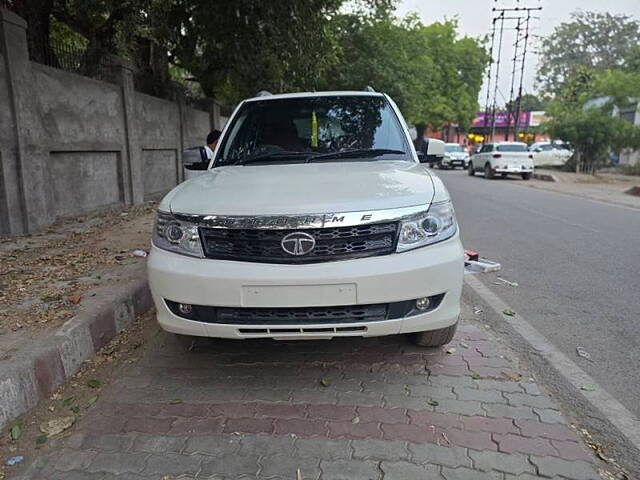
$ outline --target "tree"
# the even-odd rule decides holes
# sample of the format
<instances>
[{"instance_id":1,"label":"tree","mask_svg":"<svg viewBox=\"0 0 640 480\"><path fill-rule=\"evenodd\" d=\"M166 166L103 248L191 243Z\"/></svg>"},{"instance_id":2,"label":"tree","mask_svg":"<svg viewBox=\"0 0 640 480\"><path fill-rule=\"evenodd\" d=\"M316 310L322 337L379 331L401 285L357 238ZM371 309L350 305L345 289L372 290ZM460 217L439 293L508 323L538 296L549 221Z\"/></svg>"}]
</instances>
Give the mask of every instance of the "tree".
<instances>
[{"instance_id":1,"label":"tree","mask_svg":"<svg viewBox=\"0 0 640 480\"><path fill-rule=\"evenodd\" d=\"M572 21L564 23L557 27L552 34L543 40L540 54L541 62L538 72L538 78L545 93L556 94L566 79L578 68L586 67L598 72L622 67L638 58L636 53L640 42L640 22L627 15L616 15L585 11L578 11L571 14Z\"/></svg>"},{"instance_id":2,"label":"tree","mask_svg":"<svg viewBox=\"0 0 640 480\"><path fill-rule=\"evenodd\" d=\"M257 2L250 0L231 2L224 0L188 0L180 18L180 29L171 52L171 60L193 74L200 82L207 95L218 98L222 97L232 104L263 89L276 92L314 89L326 68L335 60L336 54L335 46L327 32L330 20L341 4L342 0L283 0L276 2Z\"/></svg>"},{"instance_id":3,"label":"tree","mask_svg":"<svg viewBox=\"0 0 640 480\"><path fill-rule=\"evenodd\" d=\"M338 89L359 90L369 86L389 94L396 102L407 120L418 125L425 123L439 128L446 123L458 123L464 128L470 124L477 110L477 98L485 68L488 64L488 56L481 41L474 39L457 37L457 22L451 21L424 26L414 15L399 20L387 11L382 14L378 11L376 15L368 16L344 14L335 18L332 24L333 33L338 49L338 62L329 68L321 87L328 89Z\"/></svg>"},{"instance_id":4,"label":"tree","mask_svg":"<svg viewBox=\"0 0 640 480\"><path fill-rule=\"evenodd\" d=\"M91 76L95 75L103 58L107 55L119 53L118 35L123 24L129 19L140 13L140 4L135 0L126 1L110 0L54 0L51 13L58 21L62 22L72 30L86 39L87 45L84 55L82 70L84 74Z\"/></svg>"},{"instance_id":5,"label":"tree","mask_svg":"<svg viewBox=\"0 0 640 480\"><path fill-rule=\"evenodd\" d=\"M609 153L627 148L636 149L640 148L640 127L632 125L631 123L611 114L611 103L602 107L594 107L566 113L555 117L546 124L546 130L554 138L560 138L574 145L577 169L587 173L595 173L596 169L609 163Z\"/></svg>"},{"instance_id":6,"label":"tree","mask_svg":"<svg viewBox=\"0 0 640 480\"><path fill-rule=\"evenodd\" d=\"M547 102L546 102L538 96L533 94L526 93L522 95L520 103L521 104L520 109L522 111L544 111L546 107ZM512 102L506 102L505 108L509 112L515 112L516 109L517 99Z\"/></svg>"}]
</instances>

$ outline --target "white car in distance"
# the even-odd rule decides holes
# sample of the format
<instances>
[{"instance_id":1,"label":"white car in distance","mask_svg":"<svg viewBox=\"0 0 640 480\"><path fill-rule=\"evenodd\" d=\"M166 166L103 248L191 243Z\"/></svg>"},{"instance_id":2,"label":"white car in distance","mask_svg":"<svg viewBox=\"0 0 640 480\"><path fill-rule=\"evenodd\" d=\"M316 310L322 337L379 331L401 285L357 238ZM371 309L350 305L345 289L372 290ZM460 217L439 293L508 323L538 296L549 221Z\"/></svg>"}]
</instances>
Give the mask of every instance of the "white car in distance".
<instances>
[{"instance_id":1,"label":"white car in distance","mask_svg":"<svg viewBox=\"0 0 640 480\"><path fill-rule=\"evenodd\" d=\"M533 156L533 161L535 166L547 165L552 166L561 166L565 164L573 154L573 152L566 144L560 143L554 143L547 141L543 142L536 142L529 147L529 150Z\"/></svg>"},{"instance_id":2,"label":"white car in distance","mask_svg":"<svg viewBox=\"0 0 640 480\"><path fill-rule=\"evenodd\" d=\"M470 157L469 153L465 151L461 145L457 143L446 143L444 156L439 166L442 168L450 168L455 169L456 167L467 168Z\"/></svg>"},{"instance_id":3,"label":"white car in distance","mask_svg":"<svg viewBox=\"0 0 640 480\"><path fill-rule=\"evenodd\" d=\"M503 178L510 174L520 175L525 180L531 179L534 169L532 154L528 151L526 143L520 142L497 142L484 144L478 153L474 154L469 163L468 173L471 177L477 172L483 172L485 178L490 179L494 178L496 174L500 174Z\"/></svg>"}]
</instances>

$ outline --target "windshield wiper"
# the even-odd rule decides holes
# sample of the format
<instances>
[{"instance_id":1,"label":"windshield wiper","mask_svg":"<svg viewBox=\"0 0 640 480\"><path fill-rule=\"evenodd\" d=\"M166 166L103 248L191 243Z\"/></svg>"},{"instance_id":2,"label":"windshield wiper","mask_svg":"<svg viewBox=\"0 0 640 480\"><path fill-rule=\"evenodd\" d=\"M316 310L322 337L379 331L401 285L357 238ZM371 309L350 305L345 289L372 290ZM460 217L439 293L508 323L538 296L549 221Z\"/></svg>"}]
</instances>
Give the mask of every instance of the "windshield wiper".
<instances>
[{"instance_id":1,"label":"windshield wiper","mask_svg":"<svg viewBox=\"0 0 640 480\"><path fill-rule=\"evenodd\" d=\"M373 158L388 154L400 154L405 155L408 153L402 150L386 149L358 149L354 150L348 150L344 151L313 155L306 162L312 162L318 160L332 159L349 158Z\"/></svg>"},{"instance_id":2,"label":"windshield wiper","mask_svg":"<svg viewBox=\"0 0 640 480\"><path fill-rule=\"evenodd\" d=\"M309 155L309 152L289 151L277 151L279 152L274 152L262 154L237 160L238 161L232 161L228 164L235 165L241 165L245 164L263 162L261 161L280 160L290 158L297 158L301 156L305 157Z\"/></svg>"}]
</instances>

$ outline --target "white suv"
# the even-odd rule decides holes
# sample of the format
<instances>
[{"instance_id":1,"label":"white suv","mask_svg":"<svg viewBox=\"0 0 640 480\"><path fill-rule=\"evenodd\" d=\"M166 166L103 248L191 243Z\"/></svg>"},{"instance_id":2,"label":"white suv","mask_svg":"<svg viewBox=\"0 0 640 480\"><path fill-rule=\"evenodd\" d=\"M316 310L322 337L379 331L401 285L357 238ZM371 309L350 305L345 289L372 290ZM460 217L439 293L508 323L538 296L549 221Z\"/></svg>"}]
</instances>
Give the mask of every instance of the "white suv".
<instances>
[{"instance_id":1,"label":"white suv","mask_svg":"<svg viewBox=\"0 0 640 480\"><path fill-rule=\"evenodd\" d=\"M497 174L501 174L504 178L509 174L516 174L521 176L525 180L530 179L534 169L532 154L528 151L526 143L520 142L499 142L484 144L478 153L474 154L469 162L468 172L472 177L477 172L483 172L486 179L492 179Z\"/></svg>"},{"instance_id":2,"label":"white suv","mask_svg":"<svg viewBox=\"0 0 640 480\"><path fill-rule=\"evenodd\" d=\"M441 181L420 164L401 114L388 96L373 92L329 92L262 96L246 100L238 106L223 133L208 171L175 187L160 203L147 270L161 328L178 334L242 339L253 338L300 339L411 333L417 344L436 347L452 340L459 314L463 272L463 252L450 196Z\"/></svg>"},{"instance_id":3,"label":"white suv","mask_svg":"<svg viewBox=\"0 0 640 480\"><path fill-rule=\"evenodd\" d=\"M463 169L467 168L470 156L468 152L466 152L462 145L455 143L446 143L444 156L442 160L439 164L440 168L450 168L454 169L459 166Z\"/></svg>"}]
</instances>

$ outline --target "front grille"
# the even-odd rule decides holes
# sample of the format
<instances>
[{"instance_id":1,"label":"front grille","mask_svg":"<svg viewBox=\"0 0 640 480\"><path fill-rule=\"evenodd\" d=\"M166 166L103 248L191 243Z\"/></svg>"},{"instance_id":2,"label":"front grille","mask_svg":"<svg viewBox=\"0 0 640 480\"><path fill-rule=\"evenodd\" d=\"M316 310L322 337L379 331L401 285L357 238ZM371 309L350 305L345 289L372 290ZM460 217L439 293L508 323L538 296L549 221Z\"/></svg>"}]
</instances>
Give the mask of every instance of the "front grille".
<instances>
[{"instance_id":1,"label":"front grille","mask_svg":"<svg viewBox=\"0 0 640 480\"><path fill-rule=\"evenodd\" d=\"M206 258L233 260L250 262L303 264L391 254L395 251L396 246L398 222L342 227L307 229L266 230L262 229L229 229L201 227L200 232L204 251ZM284 236L296 232L303 232L312 235L316 242L314 249L306 255L296 256L290 255L282 249L281 242Z\"/></svg>"},{"instance_id":2,"label":"front grille","mask_svg":"<svg viewBox=\"0 0 640 480\"><path fill-rule=\"evenodd\" d=\"M243 308L215 307L216 323L250 325L324 324L345 323L362 323L380 321L387 319L387 305L382 303L377 305L345 306L319 307L270 308ZM209 319L212 312L207 312Z\"/></svg>"},{"instance_id":3,"label":"front grille","mask_svg":"<svg viewBox=\"0 0 640 480\"><path fill-rule=\"evenodd\" d=\"M168 307L175 315L191 320L207 323L235 325L267 326L274 325L302 325L311 326L315 325L365 323L396 319L432 311L440 305L444 297L444 293L431 296L429 309L419 311L415 309L415 300L409 300L389 303L322 307L221 307L198 305L188 305L191 309L187 314L179 308L180 304L169 300L165 300Z\"/></svg>"}]
</instances>

